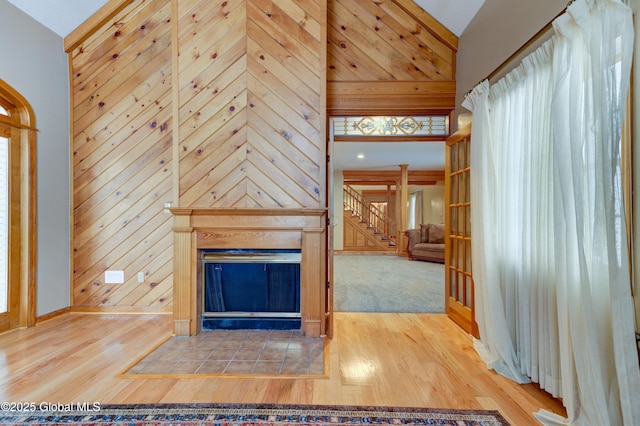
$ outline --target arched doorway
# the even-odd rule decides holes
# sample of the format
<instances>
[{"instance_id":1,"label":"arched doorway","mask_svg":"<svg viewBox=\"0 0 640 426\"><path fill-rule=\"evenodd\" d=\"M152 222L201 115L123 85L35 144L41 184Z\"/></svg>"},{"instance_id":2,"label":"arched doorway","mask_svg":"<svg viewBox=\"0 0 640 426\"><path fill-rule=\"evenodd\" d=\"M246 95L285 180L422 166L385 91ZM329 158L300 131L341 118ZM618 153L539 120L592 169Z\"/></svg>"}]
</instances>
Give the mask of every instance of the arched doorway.
<instances>
[{"instance_id":1,"label":"arched doorway","mask_svg":"<svg viewBox=\"0 0 640 426\"><path fill-rule=\"evenodd\" d=\"M36 134L34 113L27 100L6 83L0 79L0 149L0 331L22 326L31 326L35 324L35 259L36 247L35 154Z\"/></svg>"}]
</instances>

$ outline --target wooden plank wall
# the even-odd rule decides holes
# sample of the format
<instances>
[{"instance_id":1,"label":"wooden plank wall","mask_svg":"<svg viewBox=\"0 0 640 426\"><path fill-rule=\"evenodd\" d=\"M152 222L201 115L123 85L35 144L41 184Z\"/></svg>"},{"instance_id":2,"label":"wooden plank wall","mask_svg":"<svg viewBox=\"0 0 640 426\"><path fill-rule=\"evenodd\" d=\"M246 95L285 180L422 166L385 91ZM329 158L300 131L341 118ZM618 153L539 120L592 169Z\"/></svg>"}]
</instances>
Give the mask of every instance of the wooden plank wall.
<instances>
[{"instance_id":1,"label":"wooden plank wall","mask_svg":"<svg viewBox=\"0 0 640 426\"><path fill-rule=\"evenodd\" d=\"M70 63L73 140L73 274L72 306L89 310L100 308L154 310L170 310L172 303L172 216L163 212L163 204L170 201L176 207L326 208L326 141L327 81L357 83L370 90L370 81L406 83L410 81L443 84L448 92L455 74L455 49L449 35L409 0L129 0L113 0L64 40ZM124 270L126 281L122 286L104 283L104 270ZM403 103L414 87L375 86L397 94ZM137 273L145 272L145 283L137 283Z\"/></svg>"},{"instance_id":2,"label":"wooden plank wall","mask_svg":"<svg viewBox=\"0 0 640 426\"><path fill-rule=\"evenodd\" d=\"M449 114L455 107L455 61L458 38L411 0L330 0L328 18L328 68L327 107L330 115L384 115Z\"/></svg>"},{"instance_id":3,"label":"wooden plank wall","mask_svg":"<svg viewBox=\"0 0 640 426\"><path fill-rule=\"evenodd\" d=\"M180 82L180 205L197 207L316 208L325 206L325 103L324 26L326 11L323 2L250 0L246 1L221 1L183 0L179 2Z\"/></svg>"},{"instance_id":4,"label":"wooden plank wall","mask_svg":"<svg viewBox=\"0 0 640 426\"><path fill-rule=\"evenodd\" d=\"M151 0L142 2L132 2L104 26L68 53L72 77L73 177L73 272L72 305L78 307L146 306L160 308L170 306L172 301L172 250L171 215L163 213L163 202L172 200L171 35L171 4L169 0ZM125 270L126 284L105 284L104 270ZM137 272L145 272L145 283L137 284Z\"/></svg>"},{"instance_id":5,"label":"wooden plank wall","mask_svg":"<svg viewBox=\"0 0 640 426\"><path fill-rule=\"evenodd\" d=\"M376 81L446 81L455 80L455 52L457 48L457 38L428 15L410 0L386 0L370 1L348 0L329 0L328 57L328 80L335 82Z\"/></svg>"},{"instance_id":6,"label":"wooden plank wall","mask_svg":"<svg viewBox=\"0 0 640 426\"><path fill-rule=\"evenodd\" d=\"M172 216L163 212L163 203L170 201L177 207L323 208L326 204L326 112L326 3L321 1L211 0L111 0L90 22L91 28L80 28L67 38L72 81L73 171L73 307L89 309L136 307L140 310L169 309L172 304ZM126 283L122 285L104 283L104 270L125 270ZM145 284L137 283L137 273L145 272Z\"/></svg>"}]
</instances>

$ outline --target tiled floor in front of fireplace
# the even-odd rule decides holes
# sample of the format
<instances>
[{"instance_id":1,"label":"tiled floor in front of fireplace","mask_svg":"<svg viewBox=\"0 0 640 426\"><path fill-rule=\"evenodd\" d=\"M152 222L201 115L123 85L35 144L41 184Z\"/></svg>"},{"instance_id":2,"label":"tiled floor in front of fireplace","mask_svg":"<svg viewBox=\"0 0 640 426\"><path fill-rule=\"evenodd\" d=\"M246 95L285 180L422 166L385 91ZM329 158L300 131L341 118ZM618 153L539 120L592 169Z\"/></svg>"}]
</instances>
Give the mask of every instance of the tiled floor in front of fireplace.
<instances>
[{"instance_id":1,"label":"tiled floor in front of fireplace","mask_svg":"<svg viewBox=\"0 0 640 426\"><path fill-rule=\"evenodd\" d=\"M233 375L292 376L308 375L321 376L325 374L324 338L307 338L297 331L239 330L217 330L213 331L202 331L198 336L184 337L172 337L143 358L125 372L126 376L171 375Z\"/></svg>"}]
</instances>

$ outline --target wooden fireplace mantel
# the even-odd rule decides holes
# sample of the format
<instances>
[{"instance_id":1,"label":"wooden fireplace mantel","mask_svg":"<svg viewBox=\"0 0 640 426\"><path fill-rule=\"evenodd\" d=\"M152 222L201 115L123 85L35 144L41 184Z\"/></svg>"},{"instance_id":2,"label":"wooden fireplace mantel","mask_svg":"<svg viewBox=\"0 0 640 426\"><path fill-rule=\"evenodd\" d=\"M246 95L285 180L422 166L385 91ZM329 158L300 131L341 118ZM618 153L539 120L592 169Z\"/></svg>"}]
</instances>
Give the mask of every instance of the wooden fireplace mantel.
<instances>
[{"instance_id":1,"label":"wooden fireplace mantel","mask_svg":"<svg viewBox=\"0 0 640 426\"><path fill-rule=\"evenodd\" d=\"M202 292L199 273L198 251L202 249L222 248L229 249L301 249L300 292L300 304L303 334L312 337L318 337L325 334L325 291L326 275L325 264L326 252L325 231L326 209L301 209L181 208L169 209L174 216L174 282L173 289L174 335L185 336L199 334L202 324Z\"/></svg>"}]
</instances>

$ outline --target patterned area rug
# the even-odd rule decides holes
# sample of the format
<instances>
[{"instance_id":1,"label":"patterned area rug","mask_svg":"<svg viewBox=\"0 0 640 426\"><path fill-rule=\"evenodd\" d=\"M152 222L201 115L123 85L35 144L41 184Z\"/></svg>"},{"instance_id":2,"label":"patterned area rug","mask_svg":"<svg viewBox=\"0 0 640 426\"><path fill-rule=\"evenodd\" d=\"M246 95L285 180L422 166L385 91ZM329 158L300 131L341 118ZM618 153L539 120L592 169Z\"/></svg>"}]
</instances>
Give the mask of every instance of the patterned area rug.
<instances>
[{"instance_id":1,"label":"patterned area rug","mask_svg":"<svg viewBox=\"0 0 640 426\"><path fill-rule=\"evenodd\" d=\"M0 424L12 426L23 425L121 426L196 426L285 425L289 426L308 425L352 425L389 424L457 426L509 426L506 420L496 411L377 407L289 405L268 405L234 404L230 405L210 404L157 404L155 405L115 405L57 406L59 411L26 411L18 412L0 411Z\"/></svg>"}]
</instances>

